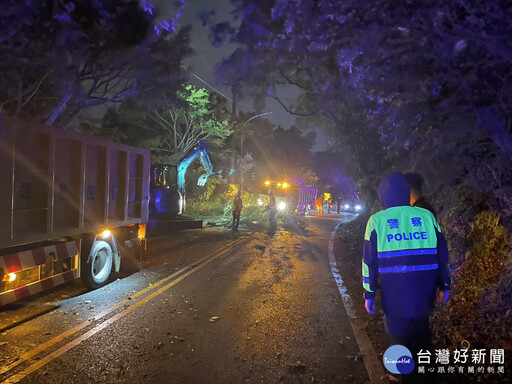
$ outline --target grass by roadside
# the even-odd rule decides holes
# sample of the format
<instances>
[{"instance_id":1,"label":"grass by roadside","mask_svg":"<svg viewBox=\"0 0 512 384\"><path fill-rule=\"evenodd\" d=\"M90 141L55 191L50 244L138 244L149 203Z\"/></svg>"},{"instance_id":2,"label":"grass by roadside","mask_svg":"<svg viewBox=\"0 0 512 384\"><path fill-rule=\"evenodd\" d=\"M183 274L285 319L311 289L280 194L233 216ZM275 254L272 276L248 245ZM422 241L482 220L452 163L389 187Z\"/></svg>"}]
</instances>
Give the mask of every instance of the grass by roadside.
<instances>
[{"instance_id":1,"label":"grass by roadside","mask_svg":"<svg viewBox=\"0 0 512 384\"><path fill-rule=\"evenodd\" d=\"M480 285L473 282L467 283L463 276L459 274L456 279L452 294L450 306L445 306L435 309L431 318L431 328L435 336L434 345L436 349L454 349L447 341L448 337L453 330L470 329L473 333L467 332L473 342L479 337L487 337L486 341L471 346L471 348L484 348L488 353L491 348L505 348L505 373L490 372L490 371L470 373L458 373L458 365L456 373L439 374L435 375L436 382L449 383L464 383L475 382L496 383L509 382L510 372L509 368L510 362L508 358L510 350L506 344L510 337L510 331L506 319L497 324L498 316L492 317L493 313L489 309L485 312L479 307L470 310L467 305L469 296L466 291L476 290ZM391 345L385 332L379 294L376 299L379 312L373 316L368 315L364 308L363 290L361 282L361 262L363 251L364 232L368 217L360 216L353 221L341 226L336 235L336 241L334 245L334 252L341 275L353 301L353 307L358 318L363 319L362 323L367 325L365 329L374 348L380 359L387 348ZM507 291L503 288L493 290L493 285L488 284L474 301L492 302L496 308L504 301L503 297L511 297L504 294L497 299L494 292ZM472 259L468 258L464 268L471 270L473 279L482 279L489 274L490 266L486 267L485 272L473 268ZM492 252L499 242L486 239L482 247L488 252ZM494 259L494 264L499 264L497 256L498 252L494 252L494 258L480 256L476 262L483 263L489 259ZM503 283L509 275L505 272L501 274L501 278L498 282L498 287L505 287ZM502 336L497 342L488 335L490 334L506 335L508 327L508 339ZM478 252L479 242L474 242L472 252ZM484 369L491 365L491 369L498 369L491 364L481 364ZM463 367L479 365L471 363L471 359ZM463 308L458 312L454 311L459 306ZM507 284L506 289L509 291L511 285ZM434 359L436 351L431 351ZM477 316L480 312L484 313L479 317ZM499 266L492 264L495 268Z\"/></svg>"}]
</instances>

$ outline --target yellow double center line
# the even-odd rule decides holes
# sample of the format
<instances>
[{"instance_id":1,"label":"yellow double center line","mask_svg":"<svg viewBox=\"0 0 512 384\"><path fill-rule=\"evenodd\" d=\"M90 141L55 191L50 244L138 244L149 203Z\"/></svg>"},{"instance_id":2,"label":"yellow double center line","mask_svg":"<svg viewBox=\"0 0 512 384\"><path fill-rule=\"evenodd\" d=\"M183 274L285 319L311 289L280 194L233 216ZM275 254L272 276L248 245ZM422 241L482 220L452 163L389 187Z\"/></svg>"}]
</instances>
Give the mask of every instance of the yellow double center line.
<instances>
[{"instance_id":1,"label":"yellow double center line","mask_svg":"<svg viewBox=\"0 0 512 384\"><path fill-rule=\"evenodd\" d=\"M97 315L94 319L99 319L104 317L119 308L131 303L131 305L123 311L111 317L80 336L72 340L60 348L39 360L22 371L6 379L3 383L17 383L30 374L52 361L113 323L154 298L214 260L222 256L235 246L243 242L250 240L253 236L250 236L233 241L213 254L202 258L196 262L189 265L149 286ZM0 375L9 371L20 364L30 359L86 327L90 325L90 321L85 321L54 338L44 343L32 350L24 354L17 360L9 365L0 368ZM157 289L157 290L134 303L134 300L147 293ZM177 276L180 276L167 284L164 284Z\"/></svg>"}]
</instances>

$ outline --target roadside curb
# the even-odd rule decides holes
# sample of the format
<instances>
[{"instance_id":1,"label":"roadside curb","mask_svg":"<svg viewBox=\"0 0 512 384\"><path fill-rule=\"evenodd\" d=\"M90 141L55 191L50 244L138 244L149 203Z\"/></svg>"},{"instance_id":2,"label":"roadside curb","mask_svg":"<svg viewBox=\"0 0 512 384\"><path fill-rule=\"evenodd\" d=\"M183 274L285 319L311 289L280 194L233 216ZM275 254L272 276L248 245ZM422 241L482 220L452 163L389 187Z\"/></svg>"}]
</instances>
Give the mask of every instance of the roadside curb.
<instances>
[{"instance_id":1,"label":"roadside curb","mask_svg":"<svg viewBox=\"0 0 512 384\"><path fill-rule=\"evenodd\" d=\"M349 318L351 326L361 353L369 377L372 384L388 384L389 381L367 333L365 331L360 319L356 315L353 306L352 299L345 286L338 267L334 254L334 244L335 236L342 222L338 222L331 233L329 244L329 259L331 270L342 299L344 306Z\"/></svg>"}]
</instances>

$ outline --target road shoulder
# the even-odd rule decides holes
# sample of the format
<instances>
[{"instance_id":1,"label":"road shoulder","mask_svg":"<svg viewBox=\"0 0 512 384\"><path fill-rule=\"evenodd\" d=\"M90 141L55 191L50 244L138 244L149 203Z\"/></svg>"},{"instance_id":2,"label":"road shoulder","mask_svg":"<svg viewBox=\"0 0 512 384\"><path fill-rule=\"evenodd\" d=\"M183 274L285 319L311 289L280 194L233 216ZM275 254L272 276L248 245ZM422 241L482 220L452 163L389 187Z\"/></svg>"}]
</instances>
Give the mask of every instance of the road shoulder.
<instances>
[{"instance_id":1,"label":"road shoulder","mask_svg":"<svg viewBox=\"0 0 512 384\"><path fill-rule=\"evenodd\" d=\"M380 310L374 317L367 314L364 308L363 290L361 282L361 262L366 218L360 216L351 222L341 224L336 232L333 243L333 253L344 285L351 299L352 305L351 304L352 315L356 320L355 325L367 340L371 343L381 365L383 353L389 346L389 342L386 336L383 320L383 314ZM382 382L388 382L387 376ZM381 303L377 302L378 308ZM377 376L376 380L382 379Z\"/></svg>"}]
</instances>

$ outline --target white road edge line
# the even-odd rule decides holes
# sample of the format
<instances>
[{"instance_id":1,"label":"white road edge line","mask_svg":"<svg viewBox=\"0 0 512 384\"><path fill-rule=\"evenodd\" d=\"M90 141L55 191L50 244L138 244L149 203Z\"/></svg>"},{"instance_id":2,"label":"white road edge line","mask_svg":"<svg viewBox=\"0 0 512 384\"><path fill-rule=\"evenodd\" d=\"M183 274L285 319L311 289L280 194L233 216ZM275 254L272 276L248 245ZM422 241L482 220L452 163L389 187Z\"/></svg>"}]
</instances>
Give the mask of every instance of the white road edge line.
<instances>
[{"instance_id":1,"label":"white road edge line","mask_svg":"<svg viewBox=\"0 0 512 384\"><path fill-rule=\"evenodd\" d=\"M342 222L338 222L331 233L328 250L331 270L333 276L341 296L344 307L349 317L350 323L362 356L369 377L372 384L388 384L389 381L370 340L354 310L352 300L345 286L339 271L334 254L334 242L336 233Z\"/></svg>"}]
</instances>

